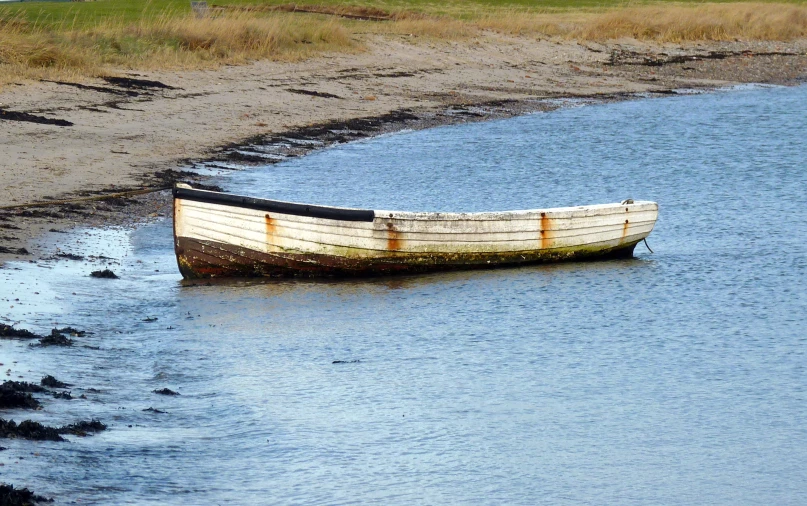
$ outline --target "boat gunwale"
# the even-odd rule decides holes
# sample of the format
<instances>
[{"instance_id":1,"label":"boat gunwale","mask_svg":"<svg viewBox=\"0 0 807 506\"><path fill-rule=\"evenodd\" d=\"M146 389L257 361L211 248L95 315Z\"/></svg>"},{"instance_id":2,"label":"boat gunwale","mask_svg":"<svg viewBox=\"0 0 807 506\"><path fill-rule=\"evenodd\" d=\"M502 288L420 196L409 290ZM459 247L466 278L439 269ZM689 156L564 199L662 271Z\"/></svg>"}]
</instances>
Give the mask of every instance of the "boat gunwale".
<instances>
[{"instance_id":1,"label":"boat gunwale","mask_svg":"<svg viewBox=\"0 0 807 506\"><path fill-rule=\"evenodd\" d=\"M383 219L410 220L448 221L472 219L476 220L493 221L523 217L530 220L529 215L544 213L562 213L586 210L595 210L628 206L636 207L651 205L657 207L657 203L653 201L634 201L630 203L612 203L524 210L467 212L423 212L376 210L316 205L258 198L220 192L187 188L175 186L172 191L174 198L205 203L279 213L288 215L344 221L373 222L377 218Z\"/></svg>"},{"instance_id":2,"label":"boat gunwale","mask_svg":"<svg viewBox=\"0 0 807 506\"><path fill-rule=\"evenodd\" d=\"M186 188L175 186L172 191L174 198L213 204L252 209L262 211L277 212L283 214L344 221L352 221L373 222L375 218L375 212L370 210L322 206L257 198L226 193Z\"/></svg>"}]
</instances>

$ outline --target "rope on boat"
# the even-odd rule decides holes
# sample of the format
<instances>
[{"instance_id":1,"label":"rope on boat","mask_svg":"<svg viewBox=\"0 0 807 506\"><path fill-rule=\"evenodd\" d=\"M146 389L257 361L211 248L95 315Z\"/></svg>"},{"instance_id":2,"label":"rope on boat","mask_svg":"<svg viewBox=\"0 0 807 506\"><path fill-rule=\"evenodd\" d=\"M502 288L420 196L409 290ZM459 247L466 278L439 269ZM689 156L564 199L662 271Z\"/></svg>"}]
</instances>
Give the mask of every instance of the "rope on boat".
<instances>
[{"instance_id":1,"label":"rope on boat","mask_svg":"<svg viewBox=\"0 0 807 506\"><path fill-rule=\"evenodd\" d=\"M8 210L38 207L44 207L56 205L60 205L83 202L98 201L116 198L126 197L147 194L167 190L172 188L172 186L165 186L161 187L136 190L89 197L84 197L72 199L55 200L49 201L10 205L4 206L0 206L0 210Z\"/></svg>"},{"instance_id":2,"label":"rope on boat","mask_svg":"<svg viewBox=\"0 0 807 506\"><path fill-rule=\"evenodd\" d=\"M647 242L645 237L643 240L643 241L645 245L652 255L652 253L654 253L652 249L650 248L648 243Z\"/></svg>"}]
</instances>

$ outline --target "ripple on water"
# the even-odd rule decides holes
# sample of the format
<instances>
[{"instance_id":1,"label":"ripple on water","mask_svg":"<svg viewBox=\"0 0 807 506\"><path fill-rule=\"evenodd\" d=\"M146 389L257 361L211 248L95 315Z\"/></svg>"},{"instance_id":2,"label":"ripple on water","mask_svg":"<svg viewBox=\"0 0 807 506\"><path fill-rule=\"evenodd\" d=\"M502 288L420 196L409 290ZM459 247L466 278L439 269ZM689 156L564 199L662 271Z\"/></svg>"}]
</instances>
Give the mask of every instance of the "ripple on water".
<instances>
[{"instance_id":1,"label":"ripple on water","mask_svg":"<svg viewBox=\"0 0 807 506\"><path fill-rule=\"evenodd\" d=\"M640 251L637 259L341 282L229 282L183 287L174 263L170 223L155 223L133 233L103 231L73 247L82 253L115 256L118 281L87 278L95 264L63 261L1 270L0 301L22 300L3 314L42 330L57 322L96 331L72 348L31 350L20 344L4 345L2 362L18 360L14 372L31 381L48 372L87 391L87 400L49 401L44 412L13 414L52 422L94 416L111 425L109 431L66 444L42 443L31 458L29 442L3 442L4 479L29 486L39 493L87 503L428 503L486 503L751 504L796 503L807 494L801 474L807 459L804 374L807 244L805 146L807 87L740 90L572 108L500 121L404 133L335 147L267 167L222 175L220 184L236 192L294 201L372 208L481 211L617 201L627 197L659 200L662 212L650 242L656 254ZM161 387L177 391L178 397L153 394Z\"/></svg>"}]
</instances>

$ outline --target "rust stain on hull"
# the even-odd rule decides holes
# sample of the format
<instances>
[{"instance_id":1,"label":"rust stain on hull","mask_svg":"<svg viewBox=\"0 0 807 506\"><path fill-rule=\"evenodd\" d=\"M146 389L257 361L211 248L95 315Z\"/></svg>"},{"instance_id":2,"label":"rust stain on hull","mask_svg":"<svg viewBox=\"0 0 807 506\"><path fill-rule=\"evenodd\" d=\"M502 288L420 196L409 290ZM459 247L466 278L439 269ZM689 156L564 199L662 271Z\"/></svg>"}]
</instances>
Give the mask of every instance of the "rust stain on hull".
<instances>
[{"instance_id":1,"label":"rust stain on hull","mask_svg":"<svg viewBox=\"0 0 807 506\"><path fill-rule=\"evenodd\" d=\"M629 231L629 219L626 218L624 223L620 242L623 242L628 235ZM631 212L629 207L625 207L625 212L627 213Z\"/></svg>"},{"instance_id":2,"label":"rust stain on hull","mask_svg":"<svg viewBox=\"0 0 807 506\"><path fill-rule=\"evenodd\" d=\"M275 235L276 231L276 225L274 220L269 214L265 214L265 229L267 237Z\"/></svg>"},{"instance_id":3,"label":"rust stain on hull","mask_svg":"<svg viewBox=\"0 0 807 506\"><path fill-rule=\"evenodd\" d=\"M358 259L323 254L279 253L264 253L226 244L182 237L178 237L176 241L178 262L183 278L235 277L360 277L465 269L475 269L577 260L631 257L637 241L606 249L530 252L461 254L457 253L427 254Z\"/></svg>"},{"instance_id":4,"label":"rust stain on hull","mask_svg":"<svg viewBox=\"0 0 807 506\"><path fill-rule=\"evenodd\" d=\"M266 242L270 244L275 244L276 226L275 220L268 214L265 214L265 228Z\"/></svg>"},{"instance_id":5,"label":"rust stain on hull","mask_svg":"<svg viewBox=\"0 0 807 506\"><path fill-rule=\"evenodd\" d=\"M553 220L547 216L545 212L542 212L541 215L539 229L539 233L540 245L541 249L547 249L551 247L552 241L554 239Z\"/></svg>"},{"instance_id":6,"label":"rust stain on hull","mask_svg":"<svg viewBox=\"0 0 807 506\"><path fill-rule=\"evenodd\" d=\"M399 232L395 230L394 225L391 221L386 224L387 230L386 229L387 237L387 250L392 251L400 251L403 247L403 240L400 236Z\"/></svg>"}]
</instances>

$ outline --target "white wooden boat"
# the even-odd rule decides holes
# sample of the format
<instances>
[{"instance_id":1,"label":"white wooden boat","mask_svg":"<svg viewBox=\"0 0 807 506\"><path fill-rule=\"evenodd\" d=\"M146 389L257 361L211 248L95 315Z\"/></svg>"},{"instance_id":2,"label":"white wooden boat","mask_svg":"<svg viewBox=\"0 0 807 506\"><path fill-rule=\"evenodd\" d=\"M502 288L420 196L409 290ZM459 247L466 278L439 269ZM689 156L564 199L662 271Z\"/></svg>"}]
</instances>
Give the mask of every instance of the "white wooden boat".
<instances>
[{"instance_id":1,"label":"white wooden boat","mask_svg":"<svg viewBox=\"0 0 807 506\"><path fill-rule=\"evenodd\" d=\"M655 202L626 200L621 203L505 212L460 213L429 213L337 208L268 200L195 189L179 183L174 189L174 240L179 269L185 278L264 276L360 276L475 268L597 258L631 257L636 245L653 230L659 207Z\"/></svg>"}]
</instances>

